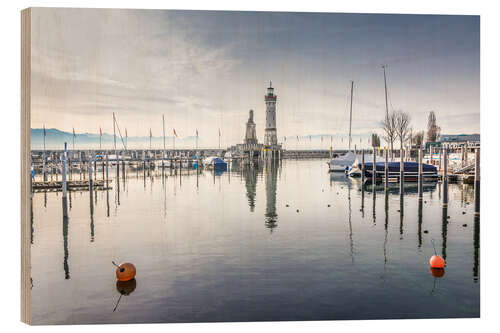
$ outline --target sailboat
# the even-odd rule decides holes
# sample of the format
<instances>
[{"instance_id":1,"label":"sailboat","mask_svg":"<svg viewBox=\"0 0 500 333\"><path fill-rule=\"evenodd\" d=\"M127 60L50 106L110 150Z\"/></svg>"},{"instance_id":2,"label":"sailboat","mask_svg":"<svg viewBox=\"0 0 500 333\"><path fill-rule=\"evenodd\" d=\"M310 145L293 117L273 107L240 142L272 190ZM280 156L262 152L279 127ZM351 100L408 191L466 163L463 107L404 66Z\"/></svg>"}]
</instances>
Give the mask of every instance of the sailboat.
<instances>
[{"instance_id":1,"label":"sailboat","mask_svg":"<svg viewBox=\"0 0 500 333\"><path fill-rule=\"evenodd\" d=\"M349 168L355 162L357 157L355 153L351 151L351 145L352 139L351 135L352 125L352 113L353 95L353 91L354 83L355 82L351 81L351 85L350 108L350 114L349 137L349 148L347 153L343 154L334 154L331 159L328 163L330 172L346 172Z\"/></svg>"}]
</instances>

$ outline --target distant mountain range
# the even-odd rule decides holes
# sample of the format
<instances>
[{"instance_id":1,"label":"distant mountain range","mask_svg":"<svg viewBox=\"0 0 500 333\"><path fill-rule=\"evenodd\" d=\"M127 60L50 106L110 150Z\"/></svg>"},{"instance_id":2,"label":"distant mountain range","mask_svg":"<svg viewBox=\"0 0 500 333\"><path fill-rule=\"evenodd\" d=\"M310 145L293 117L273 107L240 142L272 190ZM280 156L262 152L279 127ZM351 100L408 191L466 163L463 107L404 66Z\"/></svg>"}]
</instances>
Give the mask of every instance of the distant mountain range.
<instances>
[{"instance_id":1,"label":"distant mountain range","mask_svg":"<svg viewBox=\"0 0 500 333\"><path fill-rule=\"evenodd\" d=\"M75 149L80 149L99 148L100 142L100 135L92 133L76 133L73 138L73 133L52 128L45 130L45 144L47 149L62 149L65 141L68 145L68 149L71 149L74 141ZM127 148L142 148L149 147L150 141L149 136L142 137L132 136L127 138L123 138L123 142L119 135L116 136L116 145L118 149L123 149L123 143L127 144ZM44 128L33 128L30 130L31 140L31 149L43 149L44 132ZM196 136L189 136L182 138L175 138L175 142L176 148L194 147L196 143ZM101 142L102 149L112 149L114 146L114 135L103 132ZM152 147L163 147L163 137L157 137L153 136L151 140ZM173 136L165 137L165 141L167 148L171 148L174 140ZM198 138L199 145L203 144L202 138Z\"/></svg>"},{"instance_id":2,"label":"distant mountain range","mask_svg":"<svg viewBox=\"0 0 500 333\"><path fill-rule=\"evenodd\" d=\"M95 149L100 147L100 136L96 133L76 133L74 137L72 133L59 130L54 128L46 129L45 144L47 149L62 149L66 141L69 150L73 148L73 138L75 149ZM285 148L289 147L292 149L296 147L302 148L313 149L319 148L326 149L329 147L331 138L334 146L347 146L348 142L348 138L346 134L316 134L312 135L306 135L278 137L278 141L283 144ZM118 134L116 140L116 145L117 149L123 149L123 144L125 143L128 149L141 149L148 148L150 144L150 140L149 136L132 136L123 141ZM44 132L43 128L33 128L30 130L31 140L31 149L43 149ZM196 136L187 136L189 137L175 138L175 148L194 148L196 144ZM369 145L370 134L366 133L364 134L357 134L352 136L352 145L365 146ZM114 135L103 132L102 136L101 147L104 149L113 149L114 145ZM157 137L153 136L151 139L151 144L153 148L158 148L163 147L163 137ZM167 136L165 139L166 148L170 150L173 146L174 136ZM198 147L209 147L208 142L201 137L198 137Z\"/></svg>"}]
</instances>

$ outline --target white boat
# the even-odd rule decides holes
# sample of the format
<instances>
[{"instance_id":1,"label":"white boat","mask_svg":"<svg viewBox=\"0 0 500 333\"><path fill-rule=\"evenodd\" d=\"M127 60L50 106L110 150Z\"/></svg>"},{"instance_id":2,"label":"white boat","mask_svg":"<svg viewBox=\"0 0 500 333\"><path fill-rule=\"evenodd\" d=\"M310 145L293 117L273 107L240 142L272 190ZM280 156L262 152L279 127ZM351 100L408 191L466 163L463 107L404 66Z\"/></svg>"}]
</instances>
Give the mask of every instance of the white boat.
<instances>
[{"instance_id":1,"label":"white boat","mask_svg":"<svg viewBox=\"0 0 500 333\"><path fill-rule=\"evenodd\" d=\"M329 164L329 168L330 172L344 172L356 161L357 155L350 151L346 153L341 155L342 154L335 154L328 164Z\"/></svg>"}]
</instances>

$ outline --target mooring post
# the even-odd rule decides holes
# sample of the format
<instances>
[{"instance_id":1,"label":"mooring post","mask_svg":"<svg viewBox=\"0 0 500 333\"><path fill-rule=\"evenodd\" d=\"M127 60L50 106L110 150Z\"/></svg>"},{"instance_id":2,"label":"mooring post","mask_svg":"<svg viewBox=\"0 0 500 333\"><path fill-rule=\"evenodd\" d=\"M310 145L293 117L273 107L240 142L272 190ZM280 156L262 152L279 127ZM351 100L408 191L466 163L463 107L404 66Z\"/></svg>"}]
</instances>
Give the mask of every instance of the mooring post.
<instances>
[{"instance_id":1,"label":"mooring post","mask_svg":"<svg viewBox=\"0 0 500 333\"><path fill-rule=\"evenodd\" d=\"M463 144L461 147L461 167L464 168L465 166L465 152Z\"/></svg>"},{"instance_id":2,"label":"mooring post","mask_svg":"<svg viewBox=\"0 0 500 333\"><path fill-rule=\"evenodd\" d=\"M362 184L364 184L365 178L365 153L364 148L362 151L362 155L361 170Z\"/></svg>"},{"instance_id":3,"label":"mooring post","mask_svg":"<svg viewBox=\"0 0 500 333\"><path fill-rule=\"evenodd\" d=\"M118 151L116 151L115 161L116 163L116 175L117 181L119 180L119 176L120 162L120 152Z\"/></svg>"},{"instance_id":4,"label":"mooring post","mask_svg":"<svg viewBox=\"0 0 500 333\"><path fill-rule=\"evenodd\" d=\"M420 201L423 199L423 162L422 164L423 157L423 153L421 145L418 150L418 197Z\"/></svg>"},{"instance_id":5,"label":"mooring post","mask_svg":"<svg viewBox=\"0 0 500 333\"><path fill-rule=\"evenodd\" d=\"M440 148L439 151L439 171L443 170L442 169L442 152L443 148Z\"/></svg>"},{"instance_id":6,"label":"mooring post","mask_svg":"<svg viewBox=\"0 0 500 333\"><path fill-rule=\"evenodd\" d=\"M373 159L372 176L372 180L373 192L375 193L376 180L377 172L376 161L377 153L375 145L373 148Z\"/></svg>"},{"instance_id":7,"label":"mooring post","mask_svg":"<svg viewBox=\"0 0 500 333\"><path fill-rule=\"evenodd\" d=\"M476 147L475 154L475 180L474 193L475 197L474 212L475 216L480 214L480 149Z\"/></svg>"},{"instance_id":8,"label":"mooring post","mask_svg":"<svg viewBox=\"0 0 500 333\"><path fill-rule=\"evenodd\" d=\"M94 179L97 179L97 165L96 152L94 151L91 153L93 154L94 164Z\"/></svg>"},{"instance_id":9,"label":"mooring post","mask_svg":"<svg viewBox=\"0 0 500 333\"><path fill-rule=\"evenodd\" d=\"M465 146L465 161L467 165L468 162L468 143L466 143Z\"/></svg>"},{"instance_id":10,"label":"mooring post","mask_svg":"<svg viewBox=\"0 0 500 333\"><path fill-rule=\"evenodd\" d=\"M109 156L108 151L106 151L106 155L105 168L106 169L105 172L106 182L108 185L109 176L109 172L108 174L109 168L108 170L109 166Z\"/></svg>"},{"instance_id":11,"label":"mooring post","mask_svg":"<svg viewBox=\"0 0 500 333\"><path fill-rule=\"evenodd\" d=\"M433 156L433 147L431 144L429 147L430 163L432 165L434 165Z\"/></svg>"},{"instance_id":12,"label":"mooring post","mask_svg":"<svg viewBox=\"0 0 500 333\"><path fill-rule=\"evenodd\" d=\"M63 212L63 216L66 217L68 216L67 205L67 189L66 176L66 172L67 148L67 144L65 141L64 146L64 152L62 156L62 198Z\"/></svg>"},{"instance_id":13,"label":"mooring post","mask_svg":"<svg viewBox=\"0 0 500 333\"><path fill-rule=\"evenodd\" d=\"M82 168L83 164L82 159L82 153L83 152L79 151L79 168L80 180L82 180Z\"/></svg>"},{"instance_id":14,"label":"mooring post","mask_svg":"<svg viewBox=\"0 0 500 333\"><path fill-rule=\"evenodd\" d=\"M93 184L92 173L92 155L89 151L89 162L88 166L89 178L89 186L90 196L92 197Z\"/></svg>"},{"instance_id":15,"label":"mooring post","mask_svg":"<svg viewBox=\"0 0 500 333\"><path fill-rule=\"evenodd\" d=\"M448 178L447 174L448 162L448 152L446 148L444 149L443 158L443 165L442 188L443 186L442 195L442 204L443 208L448 206Z\"/></svg>"},{"instance_id":16,"label":"mooring post","mask_svg":"<svg viewBox=\"0 0 500 333\"><path fill-rule=\"evenodd\" d=\"M42 167L43 181L45 182L47 181L46 168L46 157L45 152L43 152L42 157Z\"/></svg>"},{"instance_id":17,"label":"mooring post","mask_svg":"<svg viewBox=\"0 0 500 333\"><path fill-rule=\"evenodd\" d=\"M125 159L122 159L122 177L124 180L126 176L125 171Z\"/></svg>"},{"instance_id":18,"label":"mooring post","mask_svg":"<svg viewBox=\"0 0 500 333\"><path fill-rule=\"evenodd\" d=\"M384 187L386 191L388 190L389 186L388 173L389 175L388 168L388 149L385 148L385 158L384 175Z\"/></svg>"},{"instance_id":19,"label":"mooring post","mask_svg":"<svg viewBox=\"0 0 500 333\"><path fill-rule=\"evenodd\" d=\"M401 149L400 155L400 194L403 195L404 193L404 183L405 179L404 170L404 166L405 150L403 149Z\"/></svg>"},{"instance_id":20,"label":"mooring post","mask_svg":"<svg viewBox=\"0 0 500 333\"><path fill-rule=\"evenodd\" d=\"M56 153L55 155L56 159L55 163L55 167L56 183L58 180L59 171L57 159L59 159L59 162L61 162L61 157Z\"/></svg>"}]
</instances>

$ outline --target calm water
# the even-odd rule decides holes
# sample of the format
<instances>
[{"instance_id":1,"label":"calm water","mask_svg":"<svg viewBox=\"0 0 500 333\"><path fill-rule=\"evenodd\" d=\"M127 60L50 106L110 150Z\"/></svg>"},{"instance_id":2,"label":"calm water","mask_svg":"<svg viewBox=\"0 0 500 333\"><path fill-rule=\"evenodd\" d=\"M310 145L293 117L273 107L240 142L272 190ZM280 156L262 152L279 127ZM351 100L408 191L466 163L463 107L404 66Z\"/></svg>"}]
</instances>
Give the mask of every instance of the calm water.
<instances>
[{"instance_id":1,"label":"calm water","mask_svg":"<svg viewBox=\"0 0 500 333\"><path fill-rule=\"evenodd\" d=\"M473 218L473 187L450 184L450 204L446 212L440 206L440 184L426 185L423 205L419 208L415 184L409 184L403 202L396 186L386 197L383 190L372 191L371 185L362 190L359 181L346 179L343 175L328 175L325 160L284 161L280 167L253 169L233 167L233 171L215 175L210 172L161 176L160 170L145 177L142 171L128 171L125 179L113 179L112 190L95 192L91 203L89 192L71 192L69 218L62 218L61 193L35 193L33 199L32 269L32 321L37 324L175 322L352 319L460 317L478 317L480 308L479 257L479 221ZM113 261L134 263L138 272L135 282L116 287ZM432 238L438 252L446 257L447 266L443 278L434 278L429 271L428 260L433 253Z\"/></svg>"}]
</instances>

